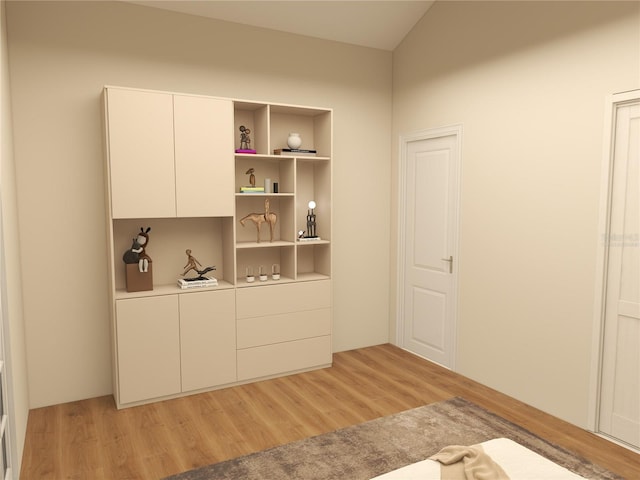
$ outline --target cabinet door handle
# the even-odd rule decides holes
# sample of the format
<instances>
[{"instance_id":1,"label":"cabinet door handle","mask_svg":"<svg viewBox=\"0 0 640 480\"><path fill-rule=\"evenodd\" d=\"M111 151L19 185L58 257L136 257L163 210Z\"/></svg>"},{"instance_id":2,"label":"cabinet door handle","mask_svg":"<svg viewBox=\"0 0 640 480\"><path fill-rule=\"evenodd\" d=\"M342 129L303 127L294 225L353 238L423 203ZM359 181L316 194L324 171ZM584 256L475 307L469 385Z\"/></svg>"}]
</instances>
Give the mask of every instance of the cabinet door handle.
<instances>
[{"instance_id":1,"label":"cabinet door handle","mask_svg":"<svg viewBox=\"0 0 640 480\"><path fill-rule=\"evenodd\" d=\"M444 261L449 262L449 273L452 274L453 272L453 256L449 256L449 258L443 258L440 260Z\"/></svg>"}]
</instances>

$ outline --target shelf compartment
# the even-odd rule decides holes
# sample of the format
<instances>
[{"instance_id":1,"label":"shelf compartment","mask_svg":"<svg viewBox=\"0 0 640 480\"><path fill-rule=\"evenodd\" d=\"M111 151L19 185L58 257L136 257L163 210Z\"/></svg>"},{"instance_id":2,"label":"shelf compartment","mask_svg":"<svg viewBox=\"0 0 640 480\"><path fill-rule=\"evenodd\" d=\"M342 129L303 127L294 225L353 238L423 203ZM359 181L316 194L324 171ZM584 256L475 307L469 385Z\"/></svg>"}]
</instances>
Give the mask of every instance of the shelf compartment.
<instances>
[{"instance_id":1,"label":"shelf compartment","mask_svg":"<svg viewBox=\"0 0 640 480\"><path fill-rule=\"evenodd\" d=\"M269 128L268 125L268 114L269 110L267 105L261 103L245 102L234 102L234 141L235 149L239 149L241 138L240 126L244 126L252 131L249 134L251 141L249 147L256 150L259 154L266 154L271 153L268 149Z\"/></svg>"},{"instance_id":2,"label":"shelf compartment","mask_svg":"<svg viewBox=\"0 0 640 480\"><path fill-rule=\"evenodd\" d=\"M154 291L136 292L128 295L137 297L164 293L169 286L175 286L175 293L182 291L176 284L187 263L186 249L192 249L192 255L205 267L214 265L217 269L209 273L225 284L234 284L235 272L233 260L233 217L199 217L191 218L113 219L114 280L116 292L126 292L125 281L125 265L122 259L123 253L131 248L132 240L142 228L151 227L148 246L145 251L153 261ZM196 272L190 272L189 276Z\"/></svg>"},{"instance_id":3,"label":"shelf compartment","mask_svg":"<svg viewBox=\"0 0 640 480\"><path fill-rule=\"evenodd\" d=\"M271 156L253 155L236 155L235 166L235 191L240 193L240 186L250 186L250 180L249 175L245 173L252 167L255 171L256 187L263 187L265 178L270 178L272 183L278 183L279 193L294 193L294 159L291 157Z\"/></svg>"},{"instance_id":4,"label":"shelf compartment","mask_svg":"<svg viewBox=\"0 0 640 480\"><path fill-rule=\"evenodd\" d=\"M332 134L331 130L332 112L329 110L281 105L270 105L270 154L275 149L288 148L287 139L290 132L299 133L302 140L301 149L316 149L319 156L328 157L332 154L331 150Z\"/></svg>"},{"instance_id":5,"label":"shelf compartment","mask_svg":"<svg viewBox=\"0 0 640 480\"><path fill-rule=\"evenodd\" d=\"M295 237L295 230L293 222L294 214L294 200L292 196L259 195L253 194L236 195L236 244L239 245L252 242L257 243L261 246L270 244L270 226L266 222L262 223L260 230L260 242L257 242L257 231L256 224L249 218L245 219L244 227L240 221L251 214L264 214L265 210L265 200L269 199L269 211L277 214L277 221L275 225L273 238L275 243L276 241L293 242Z\"/></svg>"},{"instance_id":6,"label":"shelf compartment","mask_svg":"<svg viewBox=\"0 0 640 480\"><path fill-rule=\"evenodd\" d=\"M314 213L316 217L316 235L325 240L331 240L331 173L330 163L325 161L302 161L296 158L296 231L307 230L308 203L312 200L317 204Z\"/></svg>"},{"instance_id":7,"label":"shelf compartment","mask_svg":"<svg viewBox=\"0 0 640 480\"><path fill-rule=\"evenodd\" d=\"M269 284L287 283L295 279L295 245L289 242L280 242L282 243L256 246L257 244L244 248L240 248L236 251L237 273L236 286L255 286ZM271 280L272 265L276 264L280 266L280 280ZM268 278L267 282L261 282L258 277L260 266L263 266ZM248 266L251 268L255 277L255 281L251 283L246 282L246 274Z\"/></svg>"},{"instance_id":8,"label":"shelf compartment","mask_svg":"<svg viewBox=\"0 0 640 480\"><path fill-rule=\"evenodd\" d=\"M308 280L326 278L331 276L331 246L329 242L301 242L296 245L297 257L297 280L302 280L306 278Z\"/></svg>"}]
</instances>

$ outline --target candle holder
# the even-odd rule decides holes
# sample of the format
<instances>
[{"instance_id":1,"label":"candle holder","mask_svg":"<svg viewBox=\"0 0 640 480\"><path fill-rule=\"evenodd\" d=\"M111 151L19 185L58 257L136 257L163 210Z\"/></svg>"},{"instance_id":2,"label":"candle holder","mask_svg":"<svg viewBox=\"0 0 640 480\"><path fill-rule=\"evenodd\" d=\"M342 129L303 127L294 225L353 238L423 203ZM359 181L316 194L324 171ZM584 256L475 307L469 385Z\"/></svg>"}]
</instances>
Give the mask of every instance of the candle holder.
<instances>
[{"instance_id":1,"label":"candle holder","mask_svg":"<svg viewBox=\"0 0 640 480\"><path fill-rule=\"evenodd\" d=\"M255 280L255 276L252 267L247 267L246 270L246 281L249 283L253 283Z\"/></svg>"},{"instance_id":2,"label":"candle holder","mask_svg":"<svg viewBox=\"0 0 640 480\"><path fill-rule=\"evenodd\" d=\"M272 279L275 280L279 280L280 278L280 265L278 264L273 264L271 268L272 274Z\"/></svg>"},{"instance_id":3,"label":"candle holder","mask_svg":"<svg viewBox=\"0 0 640 480\"><path fill-rule=\"evenodd\" d=\"M268 277L267 273L266 273L263 265L260 265L259 268L259 280L263 282L267 280L268 278Z\"/></svg>"}]
</instances>

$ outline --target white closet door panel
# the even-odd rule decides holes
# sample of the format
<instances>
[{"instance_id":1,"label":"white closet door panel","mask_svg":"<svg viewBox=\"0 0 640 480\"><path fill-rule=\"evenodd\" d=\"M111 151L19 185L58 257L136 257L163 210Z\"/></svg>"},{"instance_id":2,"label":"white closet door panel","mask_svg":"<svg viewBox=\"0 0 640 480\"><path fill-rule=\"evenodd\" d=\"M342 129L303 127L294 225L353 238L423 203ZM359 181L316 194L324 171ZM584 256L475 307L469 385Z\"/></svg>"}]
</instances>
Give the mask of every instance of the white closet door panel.
<instances>
[{"instance_id":1,"label":"white closet door panel","mask_svg":"<svg viewBox=\"0 0 640 480\"><path fill-rule=\"evenodd\" d=\"M236 339L235 316L235 292L230 290L180 294L180 329L182 388L183 392L200 389L236 382Z\"/></svg>"},{"instance_id":2,"label":"white closet door panel","mask_svg":"<svg viewBox=\"0 0 640 480\"><path fill-rule=\"evenodd\" d=\"M112 218L139 218L172 217L176 215L175 192L173 125L173 106L172 95L161 93L121 89L107 89L107 100L109 159Z\"/></svg>"},{"instance_id":3,"label":"white closet door panel","mask_svg":"<svg viewBox=\"0 0 640 480\"><path fill-rule=\"evenodd\" d=\"M178 216L232 216L234 211L234 178L233 105L231 101L205 97L174 95L175 126L175 143L177 210Z\"/></svg>"},{"instance_id":4,"label":"white closet door panel","mask_svg":"<svg viewBox=\"0 0 640 480\"><path fill-rule=\"evenodd\" d=\"M123 404L180 393L180 357L178 303L176 296L156 296L154 297L120 300L116 302L118 357L119 401Z\"/></svg>"}]
</instances>

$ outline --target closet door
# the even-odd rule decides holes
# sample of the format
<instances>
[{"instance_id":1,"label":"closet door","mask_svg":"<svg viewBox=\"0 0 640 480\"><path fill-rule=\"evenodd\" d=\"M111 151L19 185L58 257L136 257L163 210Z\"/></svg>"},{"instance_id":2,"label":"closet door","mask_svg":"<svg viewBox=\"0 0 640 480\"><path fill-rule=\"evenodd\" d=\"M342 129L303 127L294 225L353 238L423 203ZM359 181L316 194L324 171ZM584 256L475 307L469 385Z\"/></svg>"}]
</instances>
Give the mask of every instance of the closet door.
<instances>
[{"instance_id":1,"label":"closet door","mask_svg":"<svg viewBox=\"0 0 640 480\"><path fill-rule=\"evenodd\" d=\"M611 203L609 232L606 239L608 244L608 261L606 287L599 428L601 432L640 449L640 230L640 100L618 106L616 111L613 147L613 180L611 186Z\"/></svg>"},{"instance_id":2,"label":"closet door","mask_svg":"<svg viewBox=\"0 0 640 480\"><path fill-rule=\"evenodd\" d=\"M231 290L194 292L179 295L180 317L181 368L182 390L184 392L232 383L236 381L236 332L235 309L235 292Z\"/></svg>"},{"instance_id":3,"label":"closet door","mask_svg":"<svg viewBox=\"0 0 640 480\"><path fill-rule=\"evenodd\" d=\"M233 125L233 106L230 100L194 96L174 95L175 145L175 160L177 203L177 216L182 217L215 216L234 216L234 174Z\"/></svg>"},{"instance_id":4,"label":"closet door","mask_svg":"<svg viewBox=\"0 0 640 480\"><path fill-rule=\"evenodd\" d=\"M111 204L112 218L142 218L175 217L176 213L173 126L173 100L171 94L144 91L109 88L107 92L107 111Z\"/></svg>"},{"instance_id":5,"label":"closet door","mask_svg":"<svg viewBox=\"0 0 640 480\"><path fill-rule=\"evenodd\" d=\"M178 299L176 295L164 295L151 297L120 300L116 301L117 333L117 352L119 403L124 404L181 393L180 364L180 341Z\"/></svg>"}]
</instances>

